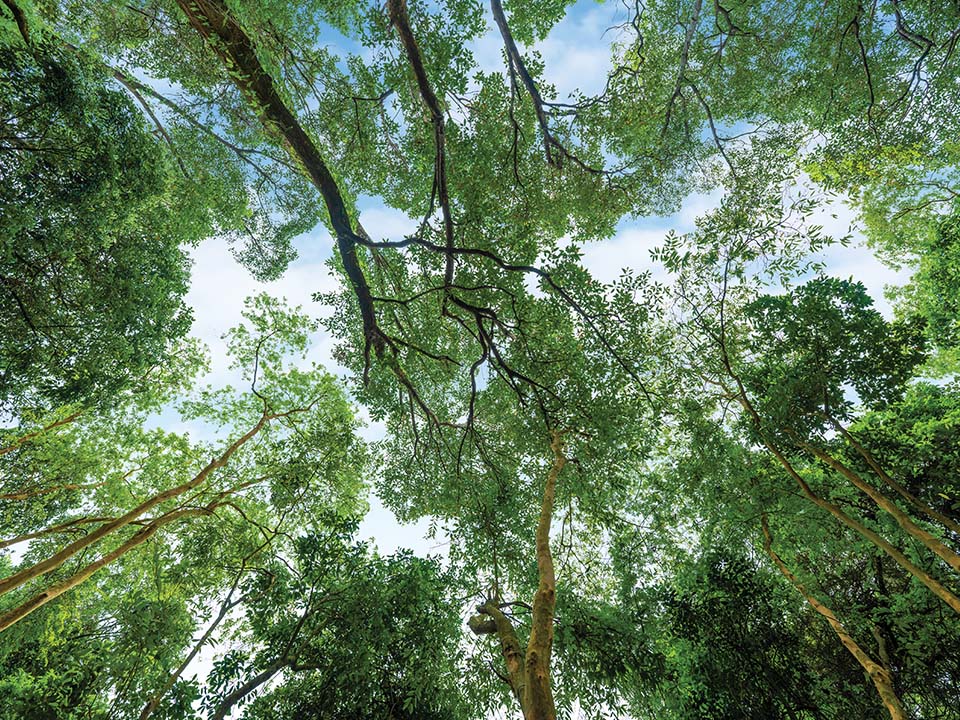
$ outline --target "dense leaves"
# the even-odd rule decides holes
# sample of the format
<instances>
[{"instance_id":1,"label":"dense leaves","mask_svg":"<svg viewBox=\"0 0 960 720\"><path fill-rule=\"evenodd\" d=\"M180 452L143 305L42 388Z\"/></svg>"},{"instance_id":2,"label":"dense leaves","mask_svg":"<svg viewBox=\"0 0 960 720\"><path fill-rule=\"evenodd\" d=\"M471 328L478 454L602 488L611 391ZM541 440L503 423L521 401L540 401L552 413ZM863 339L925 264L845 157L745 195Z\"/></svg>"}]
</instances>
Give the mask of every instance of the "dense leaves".
<instances>
[{"instance_id":1,"label":"dense leaves","mask_svg":"<svg viewBox=\"0 0 960 720\"><path fill-rule=\"evenodd\" d=\"M188 284L188 263L182 244L199 239L195 231L183 233L186 217L170 222L172 169L128 96L107 86L102 73L91 62L49 41L34 46L0 46L0 104L4 109L0 162L2 218L0 222L0 335L3 343L0 364L0 402L7 411L72 403L101 402L150 371L168 355L170 346L190 329L190 312L181 301Z\"/></svg>"},{"instance_id":2,"label":"dense leaves","mask_svg":"<svg viewBox=\"0 0 960 720\"><path fill-rule=\"evenodd\" d=\"M477 718L495 715L819 720L890 715L893 720L958 717L960 619L956 353L958 9L913 2L657 2L623 5L598 95L557 93L545 50L562 20L583 18L584 7L566 2L192 0L2 1L0 48L0 297L0 517L4 538L0 583L0 712L17 717ZM293 239L319 225L334 241L328 264L339 284L313 296L324 323L261 294L224 339L238 387L198 384L204 363L188 333L186 250L198 242L225 242L257 279L279 279L295 256ZM605 285L592 276L584 255L643 215L673 212L693 190L717 200L688 233L668 232L649 265ZM829 256L852 239L830 237L819 224L830 203L848 202L881 255L914 271L891 320L857 278L837 278ZM378 552L356 535L368 490L403 520L428 520L445 552L442 560ZM350 390L305 357L320 327L332 338ZM359 440L356 402L386 429L371 447ZM382 206L411 220L402 227L363 227ZM492 40L498 61L480 58Z\"/></svg>"}]
</instances>

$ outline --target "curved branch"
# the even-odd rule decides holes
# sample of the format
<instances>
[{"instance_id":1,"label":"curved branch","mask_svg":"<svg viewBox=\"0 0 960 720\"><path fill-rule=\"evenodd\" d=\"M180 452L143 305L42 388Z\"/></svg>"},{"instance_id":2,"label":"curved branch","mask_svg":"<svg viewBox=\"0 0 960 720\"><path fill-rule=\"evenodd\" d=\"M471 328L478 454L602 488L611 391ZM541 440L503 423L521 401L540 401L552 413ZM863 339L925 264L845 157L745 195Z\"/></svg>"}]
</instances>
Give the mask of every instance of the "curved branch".
<instances>
[{"instance_id":1,"label":"curved branch","mask_svg":"<svg viewBox=\"0 0 960 720\"><path fill-rule=\"evenodd\" d=\"M445 285L449 285L453 282L454 268L454 228L450 206L447 179L445 133L443 113L438 99L429 81L421 52L411 29L406 0L388 0L387 7L391 21L396 28L409 63L414 72L420 94L429 112L434 132L435 148L434 189L439 201L443 218L446 247ZM428 209L427 218L432 212L432 206Z\"/></svg>"}]
</instances>

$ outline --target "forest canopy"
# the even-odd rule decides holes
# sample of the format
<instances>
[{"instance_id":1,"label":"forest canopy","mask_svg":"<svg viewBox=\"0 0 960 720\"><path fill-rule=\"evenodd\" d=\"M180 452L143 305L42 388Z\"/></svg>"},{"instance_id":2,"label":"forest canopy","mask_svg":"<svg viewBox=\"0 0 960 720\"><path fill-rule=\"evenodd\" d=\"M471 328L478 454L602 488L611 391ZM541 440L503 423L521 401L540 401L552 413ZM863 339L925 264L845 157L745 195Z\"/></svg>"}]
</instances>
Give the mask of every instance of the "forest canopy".
<instances>
[{"instance_id":1,"label":"forest canopy","mask_svg":"<svg viewBox=\"0 0 960 720\"><path fill-rule=\"evenodd\" d=\"M911 0L562 2L481 0L0 0L0 720L384 718L656 718L660 720L960 720L960 3ZM431 552L396 547L379 517L428 528ZM240 304L219 273L237 265L253 292ZM616 256L614 276L594 260Z\"/></svg>"}]
</instances>

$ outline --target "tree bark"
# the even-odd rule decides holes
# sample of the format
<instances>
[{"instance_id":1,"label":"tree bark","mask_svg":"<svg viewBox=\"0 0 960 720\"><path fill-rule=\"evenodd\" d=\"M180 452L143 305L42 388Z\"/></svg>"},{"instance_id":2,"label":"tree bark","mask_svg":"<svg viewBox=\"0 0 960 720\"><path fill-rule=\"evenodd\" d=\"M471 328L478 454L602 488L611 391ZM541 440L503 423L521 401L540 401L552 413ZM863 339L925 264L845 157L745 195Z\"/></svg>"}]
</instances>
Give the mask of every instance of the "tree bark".
<instances>
[{"instance_id":1,"label":"tree bark","mask_svg":"<svg viewBox=\"0 0 960 720\"><path fill-rule=\"evenodd\" d=\"M40 435L50 430L72 423L81 415L80 410L66 417L49 424L41 429L26 434L17 439L10 445L0 448L0 457L15 450L23 444Z\"/></svg>"},{"instance_id":2,"label":"tree bark","mask_svg":"<svg viewBox=\"0 0 960 720\"><path fill-rule=\"evenodd\" d=\"M259 433L267 422L279 416L264 412L258 422L245 434L232 443L221 455L209 463L192 479L178 486L157 494L134 508L125 514L105 524L83 537L71 543L57 553L0 581L0 596L59 567L73 556L107 536L127 526L155 507L166 501L177 497L199 486L216 470L224 466L239 448Z\"/></svg>"},{"instance_id":3,"label":"tree bark","mask_svg":"<svg viewBox=\"0 0 960 720\"><path fill-rule=\"evenodd\" d=\"M407 9L406 0L388 0L387 7L392 22L397 31L410 65L414 72L420 94L429 112L434 131L435 151L434 192L439 202L443 218L446 253L444 280L446 286L450 285L454 278L454 228L448 193L445 134L445 122L441 106L427 75L421 52L413 34Z\"/></svg>"},{"instance_id":4,"label":"tree bark","mask_svg":"<svg viewBox=\"0 0 960 720\"><path fill-rule=\"evenodd\" d=\"M0 634L4 631L47 603L79 585L101 569L151 538L164 526L179 519L190 516L211 513L215 506L202 508L186 509L175 511L163 516L141 529L119 546L65 580L51 586L15 608L0 616Z\"/></svg>"},{"instance_id":5,"label":"tree bark","mask_svg":"<svg viewBox=\"0 0 960 720\"><path fill-rule=\"evenodd\" d=\"M539 585L533 601L532 624L525 662L526 686L526 697L525 720L555 720L556 712L551 685L550 667L554 629L554 615L556 603L556 586L554 566L550 546L550 530L558 477L566 462L560 432L553 431L551 441L554 460L545 484L536 538L537 563L539 576Z\"/></svg>"},{"instance_id":6,"label":"tree bark","mask_svg":"<svg viewBox=\"0 0 960 720\"><path fill-rule=\"evenodd\" d=\"M550 668L554 630L554 617L556 602L556 581L549 539L558 476L567 462L560 431L553 431L550 436L554 460L545 483L536 536L538 586L532 607L532 627L526 650L522 646L510 621L498 606L498 598L489 600L478 608L479 612L492 618L508 673L505 677L520 705L525 720L556 720L556 710L552 692ZM477 634L485 634L489 631L484 623L470 622L471 629Z\"/></svg>"},{"instance_id":7,"label":"tree bark","mask_svg":"<svg viewBox=\"0 0 960 720\"><path fill-rule=\"evenodd\" d=\"M807 591L800 581L789 569L772 547L772 536L769 529L766 514L761 519L764 538L764 548L780 571L803 596L814 609L826 619L844 646L863 668L872 681L883 704L889 713L892 720L909 720L895 691L891 674L887 669L874 661L867 652L863 650L846 629L830 608L823 604Z\"/></svg>"},{"instance_id":8,"label":"tree bark","mask_svg":"<svg viewBox=\"0 0 960 720\"><path fill-rule=\"evenodd\" d=\"M942 543L933 535L917 525L910 517L893 502L860 477L856 472L823 450L805 442L802 447L832 469L839 473L858 489L872 499L875 504L890 515L905 532L943 560L955 571L960 573L960 556Z\"/></svg>"},{"instance_id":9,"label":"tree bark","mask_svg":"<svg viewBox=\"0 0 960 720\"><path fill-rule=\"evenodd\" d=\"M223 0L176 0L191 25L221 59L231 78L261 117L265 128L279 137L302 167L323 198L337 242L337 247L346 273L359 303L365 338L365 356L372 346L379 358L384 352L385 342L377 323L371 292L357 255L356 246L360 238L353 230L347 207L337 182L318 149L280 95L271 76L266 71L258 58L254 44L237 21L231 16Z\"/></svg>"},{"instance_id":10,"label":"tree bark","mask_svg":"<svg viewBox=\"0 0 960 720\"><path fill-rule=\"evenodd\" d=\"M831 514L842 523L862 536L888 555L905 570L916 578L956 612L960 614L960 599L937 580L914 563L891 543L856 519L846 514L840 507L817 495L785 456L766 436L763 429L762 419L750 401L745 388L739 377L733 370L724 349L721 344L723 360L727 373L736 383L738 390L735 397L744 409L749 414L764 445L799 486L804 497Z\"/></svg>"},{"instance_id":11,"label":"tree bark","mask_svg":"<svg viewBox=\"0 0 960 720\"><path fill-rule=\"evenodd\" d=\"M765 439L766 446L797 483L806 498L832 515L845 525L859 534L887 554L901 567L916 578L955 611L960 613L960 599L935 578L912 562L908 557L891 543L856 519L846 514L840 507L817 495L781 452Z\"/></svg>"},{"instance_id":12,"label":"tree bark","mask_svg":"<svg viewBox=\"0 0 960 720\"><path fill-rule=\"evenodd\" d=\"M271 679L281 670L289 665L290 661L284 657L271 664L260 673L241 685L235 690L226 696L217 708L210 720L223 720L230 712L236 703Z\"/></svg>"},{"instance_id":13,"label":"tree bark","mask_svg":"<svg viewBox=\"0 0 960 720\"><path fill-rule=\"evenodd\" d=\"M501 645L501 653L504 659L507 670L507 680L526 718L526 677L524 669L525 664L524 651L511 622L497 605L495 600L489 600L478 610L493 619L496 626L496 632Z\"/></svg>"},{"instance_id":14,"label":"tree bark","mask_svg":"<svg viewBox=\"0 0 960 720\"><path fill-rule=\"evenodd\" d=\"M902 485L891 477L884 469L869 450L862 445L850 432L834 419L830 418L833 425L847 441L863 458L880 479L908 502L931 519L942 524L960 538L960 524L929 506L911 493Z\"/></svg>"}]
</instances>

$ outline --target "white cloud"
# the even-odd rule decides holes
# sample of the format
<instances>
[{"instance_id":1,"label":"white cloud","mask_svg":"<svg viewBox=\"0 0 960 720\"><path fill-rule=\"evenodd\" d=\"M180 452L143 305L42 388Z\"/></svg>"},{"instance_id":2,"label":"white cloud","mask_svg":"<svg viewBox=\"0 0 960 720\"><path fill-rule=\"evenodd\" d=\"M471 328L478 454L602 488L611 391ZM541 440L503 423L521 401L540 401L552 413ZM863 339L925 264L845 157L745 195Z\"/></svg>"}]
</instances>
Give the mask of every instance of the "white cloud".
<instances>
[{"instance_id":1,"label":"white cloud","mask_svg":"<svg viewBox=\"0 0 960 720\"><path fill-rule=\"evenodd\" d=\"M361 206L360 220L364 228L373 240L400 240L404 237L415 232L418 226L418 221L412 219L402 212L398 210L384 206L380 201L365 197L360 204Z\"/></svg>"},{"instance_id":2,"label":"white cloud","mask_svg":"<svg viewBox=\"0 0 960 720\"><path fill-rule=\"evenodd\" d=\"M722 191L707 194L695 193L685 198L678 212L668 217L653 217L622 225L615 237L609 240L586 244L583 249L583 264L597 280L608 283L617 279L625 268L639 273L650 269L656 279L665 279L664 269L650 259L650 251L661 244L671 229L679 233L691 232L694 228L696 219L719 205Z\"/></svg>"},{"instance_id":3,"label":"white cloud","mask_svg":"<svg viewBox=\"0 0 960 720\"><path fill-rule=\"evenodd\" d=\"M612 240L589 244L583 248L583 263L595 279L605 283L613 282L621 275L623 270L628 268L639 272L654 268L650 256L650 250L662 242L666 234L666 229L646 228L633 226L622 229Z\"/></svg>"}]
</instances>

